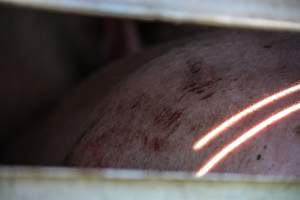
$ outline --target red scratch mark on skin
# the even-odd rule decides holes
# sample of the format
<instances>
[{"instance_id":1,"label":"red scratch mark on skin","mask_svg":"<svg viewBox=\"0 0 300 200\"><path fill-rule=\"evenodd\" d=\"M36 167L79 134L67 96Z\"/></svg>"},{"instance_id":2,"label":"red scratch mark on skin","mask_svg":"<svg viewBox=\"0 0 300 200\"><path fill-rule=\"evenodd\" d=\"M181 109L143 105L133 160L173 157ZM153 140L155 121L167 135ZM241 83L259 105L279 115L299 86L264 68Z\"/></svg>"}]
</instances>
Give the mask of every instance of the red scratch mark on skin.
<instances>
[{"instance_id":1,"label":"red scratch mark on skin","mask_svg":"<svg viewBox=\"0 0 300 200\"><path fill-rule=\"evenodd\" d=\"M210 159L208 161L204 166L200 168L198 172L196 173L196 177L200 177L206 174L211 170L228 155L238 147L266 128L274 124L280 120L285 118L294 113L300 110L300 101L295 104L291 106L284 109L277 113L272 115L268 118L259 123L249 130L245 132L239 137L232 142L227 145Z\"/></svg>"},{"instance_id":2,"label":"red scratch mark on skin","mask_svg":"<svg viewBox=\"0 0 300 200\"><path fill-rule=\"evenodd\" d=\"M278 92L268 97L267 97L260 101L248 107L237 114L231 117L209 132L203 137L196 141L192 148L195 150L200 150L215 138L221 134L226 130L241 120L245 117L266 106L278 100L294 93L300 90L300 82L297 83L297 84L284 90Z\"/></svg>"}]
</instances>

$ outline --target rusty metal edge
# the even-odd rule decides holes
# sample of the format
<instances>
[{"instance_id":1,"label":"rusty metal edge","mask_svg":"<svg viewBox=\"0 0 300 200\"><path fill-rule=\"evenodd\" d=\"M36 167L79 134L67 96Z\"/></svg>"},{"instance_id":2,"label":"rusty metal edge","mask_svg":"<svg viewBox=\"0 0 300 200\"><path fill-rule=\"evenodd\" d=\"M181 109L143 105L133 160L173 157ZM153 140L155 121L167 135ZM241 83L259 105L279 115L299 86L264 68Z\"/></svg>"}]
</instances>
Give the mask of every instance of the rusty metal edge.
<instances>
[{"instance_id":1,"label":"rusty metal edge","mask_svg":"<svg viewBox=\"0 0 300 200\"><path fill-rule=\"evenodd\" d=\"M76 13L87 15L118 17L146 20L157 20L178 23L187 23L205 25L232 27L239 27L272 30L279 30L300 31L300 15L296 11L300 9L300 2L293 0L257 0L253 1L249 0L236 1L236 4L231 4L232 0L220 0L225 5L229 4L223 11L218 4L213 1L207 0L202 0L197 2L199 6L193 9L180 8L180 4L174 9L175 2L171 4L169 0L153 1L152 5L146 0L133 1L131 0L121 0L117 1L107 0L90 1L82 0L0 0L1 3L42 9ZM247 10L247 6L257 8L257 12L254 8ZM190 0L185 3L193 2ZM276 7L273 3L277 3ZM229 10L228 6L231 6Z\"/></svg>"}]
</instances>

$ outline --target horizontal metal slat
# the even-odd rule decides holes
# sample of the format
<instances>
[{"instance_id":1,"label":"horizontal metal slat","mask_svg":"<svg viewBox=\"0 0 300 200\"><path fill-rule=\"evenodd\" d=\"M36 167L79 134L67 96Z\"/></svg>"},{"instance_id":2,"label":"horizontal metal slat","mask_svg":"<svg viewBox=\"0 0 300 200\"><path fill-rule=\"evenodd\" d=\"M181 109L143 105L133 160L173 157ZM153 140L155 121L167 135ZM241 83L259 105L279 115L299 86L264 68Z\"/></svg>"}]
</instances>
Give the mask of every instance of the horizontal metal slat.
<instances>
[{"instance_id":1,"label":"horizontal metal slat","mask_svg":"<svg viewBox=\"0 0 300 200\"><path fill-rule=\"evenodd\" d=\"M277 178L253 176L221 175L212 175L199 179L193 177L193 174L180 172L159 172L139 171L117 170L103 170L56 168L8 168L2 167L0 170L0 199L11 200L23 199L24 200L63 200L67 199L78 200L94 199L117 200L154 200L180 200L178 199L191 200L199 199L206 200L273 200L299 200L300 194L300 180L288 178Z\"/></svg>"},{"instance_id":2,"label":"horizontal metal slat","mask_svg":"<svg viewBox=\"0 0 300 200\"><path fill-rule=\"evenodd\" d=\"M296 0L213 0L187 0L183 1L165 0L0 0L3 3L19 5L45 9L79 13L90 15L125 17L137 19L152 20L157 20L180 23L190 23L211 25L235 27L235 26L242 27L265 29L294 30L300 31L300 1Z\"/></svg>"}]
</instances>

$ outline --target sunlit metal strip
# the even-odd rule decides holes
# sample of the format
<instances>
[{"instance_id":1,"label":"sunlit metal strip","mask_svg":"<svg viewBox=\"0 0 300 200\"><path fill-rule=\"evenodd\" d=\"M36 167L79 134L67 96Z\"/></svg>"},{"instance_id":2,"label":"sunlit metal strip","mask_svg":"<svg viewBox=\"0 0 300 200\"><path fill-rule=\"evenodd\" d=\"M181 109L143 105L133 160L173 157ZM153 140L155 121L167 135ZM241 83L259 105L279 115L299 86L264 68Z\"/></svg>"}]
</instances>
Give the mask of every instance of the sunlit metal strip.
<instances>
[{"instance_id":1,"label":"sunlit metal strip","mask_svg":"<svg viewBox=\"0 0 300 200\"><path fill-rule=\"evenodd\" d=\"M126 17L138 19L153 20L159 20L180 23L190 23L225 26L235 26L252 28L290 30L300 30L300 1L296 0L207 0L186 0L182 1L166 0L0 0L0 2L11 4L40 8L45 9L79 13L83 14L107 16Z\"/></svg>"},{"instance_id":2,"label":"sunlit metal strip","mask_svg":"<svg viewBox=\"0 0 300 200\"><path fill-rule=\"evenodd\" d=\"M41 200L63 200L67 199L78 200L94 199L117 200L154 200L180 200L200 199L205 200L251 200L255 199L274 200L299 200L300 192L300 180L284 178L286 179L259 177L246 177L223 175L215 175L202 178L201 179L193 178L193 174L176 172L177 173L163 172L159 173L143 171L131 171L109 170L102 171L77 169L51 168L2 168L0 170L0 199L11 200Z\"/></svg>"}]
</instances>

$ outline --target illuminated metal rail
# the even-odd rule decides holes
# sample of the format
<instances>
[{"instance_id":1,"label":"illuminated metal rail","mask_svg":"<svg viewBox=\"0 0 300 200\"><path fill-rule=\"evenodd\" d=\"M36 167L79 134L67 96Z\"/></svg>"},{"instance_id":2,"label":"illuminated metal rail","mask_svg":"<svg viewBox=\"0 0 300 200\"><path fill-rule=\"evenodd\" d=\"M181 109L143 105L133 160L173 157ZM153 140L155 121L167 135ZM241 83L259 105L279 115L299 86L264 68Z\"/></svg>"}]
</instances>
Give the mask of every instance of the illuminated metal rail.
<instances>
[{"instance_id":1,"label":"illuminated metal rail","mask_svg":"<svg viewBox=\"0 0 300 200\"><path fill-rule=\"evenodd\" d=\"M251 200L255 199L274 200L299 200L300 192L300 180L288 178L247 177L223 175L212 175L198 179L193 177L193 174L178 172L175 173L140 171L106 170L102 171L82 169L50 168L8 168L2 167L0 170L0 199L11 200L37 200L41 199L48 200L63 200L67 199L78 200L94 199L117 200L154 200L170 200L194 199L211 200Z\"/></svg>"},{"instance_id":2,"label":"illuminated metal rail","mask_svg":"<svg viewBox=\"0 0 300 200\"><path fill-rule=\"evenodd\" d=\"M10 4L53 10L91 15L122 17L149 20L158 20L179 23L187 23L202 24L220 26L257 28L264 29L295 30L300 31L300 0L210 0L186 0L182 1L166 0L0 0L0 2Z\"/></svg>"}]
</instances>

